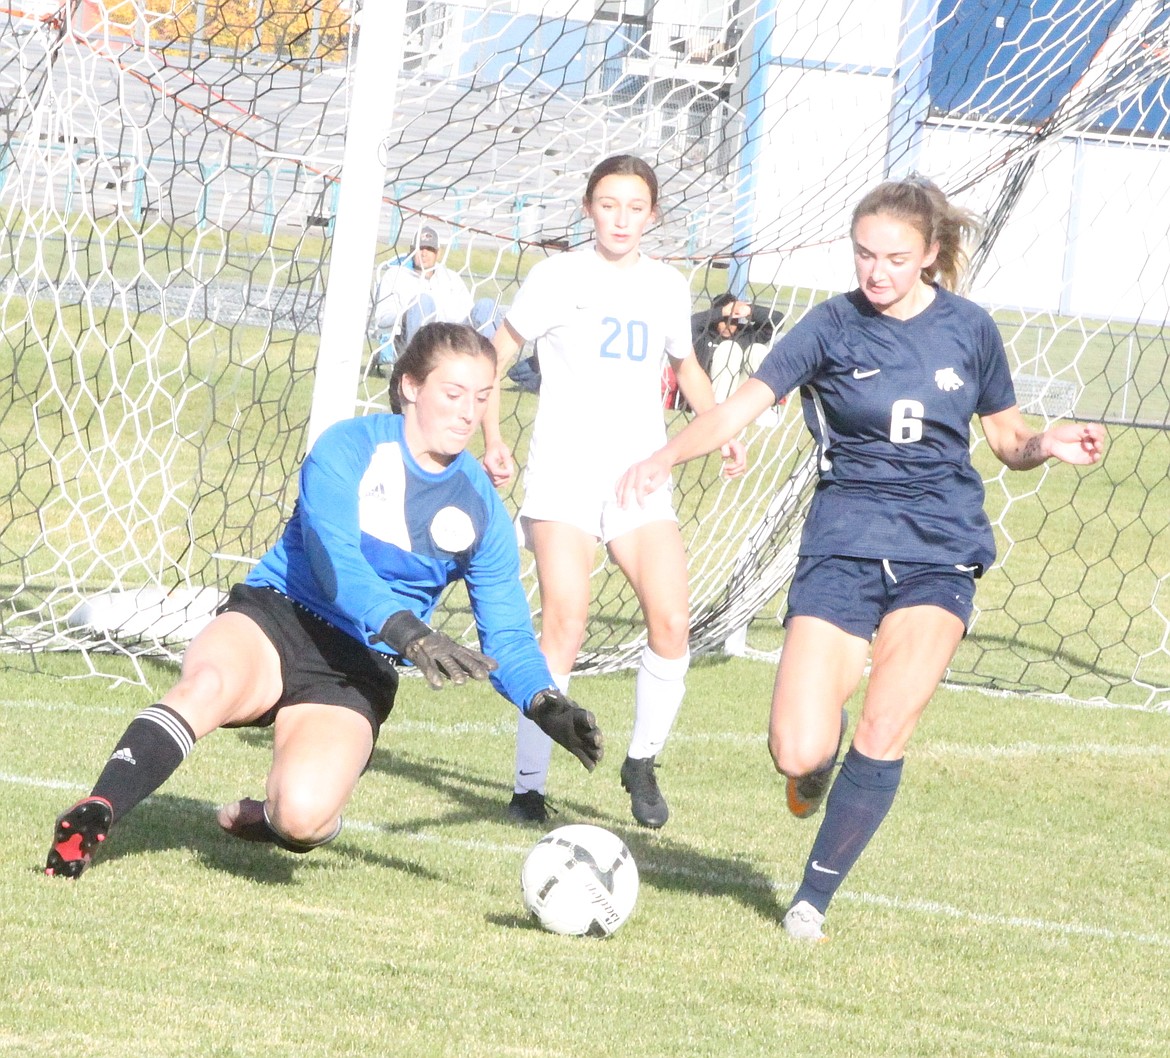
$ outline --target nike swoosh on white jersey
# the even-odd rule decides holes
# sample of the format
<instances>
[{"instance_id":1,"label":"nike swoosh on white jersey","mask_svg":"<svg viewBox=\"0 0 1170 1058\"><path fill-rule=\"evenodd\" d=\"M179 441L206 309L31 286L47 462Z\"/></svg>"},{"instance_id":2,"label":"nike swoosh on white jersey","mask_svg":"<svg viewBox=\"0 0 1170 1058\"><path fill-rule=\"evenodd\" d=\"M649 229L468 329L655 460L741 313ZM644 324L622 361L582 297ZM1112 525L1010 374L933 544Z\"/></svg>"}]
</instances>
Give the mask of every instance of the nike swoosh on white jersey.
<instances>
[{"instance_id":1,"label":"nike swoosh on white jersey","mask_svg":"<svg viewBox=\"0 0 1170 1058\"><path fill-rule=\"evenodd\" d=\"M858 380L868 378L880 373L880 369L863 370L859 368L855 368L853 372L853 377Z\"/></svg>"},{"instance_id":2,"label":"nike swoosh on white jersey","mask_svg":"<svg viewBox=\"0 0 1170 1058\"><path fill-rule=\"evenodd\" d=\"M832 875L839 875L840 871L833 870L822 866L814 859L811 864L812 869L815 871Z\"/></svg>"}]
</instances>

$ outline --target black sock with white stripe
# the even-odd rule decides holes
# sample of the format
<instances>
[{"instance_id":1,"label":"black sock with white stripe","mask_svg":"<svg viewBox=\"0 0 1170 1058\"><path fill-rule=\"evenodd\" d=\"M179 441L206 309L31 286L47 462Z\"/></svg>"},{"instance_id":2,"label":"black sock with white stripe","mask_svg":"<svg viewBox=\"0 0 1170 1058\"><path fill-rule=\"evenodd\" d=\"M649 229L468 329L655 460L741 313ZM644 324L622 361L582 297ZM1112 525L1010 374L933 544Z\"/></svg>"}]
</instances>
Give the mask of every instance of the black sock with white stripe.
<instances>
[{"instance_id":1,"label":"black sock with white stripe","mask_svg":"<svg viewBox=\"0 0 1170 1058\"><path fill-rule=\"evenodd\" d=\"M90 795L103 798L112 806L113 822L119 819L152 793L168 779L184 760L194 745L195 736L187 722L173 710L161 703L147 708L132 720L107 762Z\"/></svg>"}]
</instances>

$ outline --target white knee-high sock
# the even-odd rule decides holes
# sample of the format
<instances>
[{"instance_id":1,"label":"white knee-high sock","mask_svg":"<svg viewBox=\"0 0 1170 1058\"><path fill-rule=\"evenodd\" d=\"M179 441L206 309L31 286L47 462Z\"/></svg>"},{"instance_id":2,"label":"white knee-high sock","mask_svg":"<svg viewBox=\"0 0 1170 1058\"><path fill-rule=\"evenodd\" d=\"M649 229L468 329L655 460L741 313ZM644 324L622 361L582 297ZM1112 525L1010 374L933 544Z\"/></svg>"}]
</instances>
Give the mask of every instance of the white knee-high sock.
<instances>
[{"instance_id":1,"label":"white knee-high sock","mask_svg":"<svg viewBox=\"0 0 1170 1058\"><path fill-rule=\"evenodd\" d=\"M521 713L518 718L514 775L514 792L519 793L534 790L545 792L553 744L552 740L536 724ZM552 674L553 681L561 692L567 696L571 675Z\"/></svg>"},{"instance_id":2,"label":"white knee-high sock","mask_svg":"<svg viewBox=\"0 0 1170 1058\"><path fill-rule=\"evenodd\" d=\"M640 759L655 756L662 751L681 705L685 691L685 676L689 666L690 652L677 659L666 659L656 654L647 645L643 652L636 679L636 691L634 727L628 754L631 758Z\"/></svg>"}]
</instances>

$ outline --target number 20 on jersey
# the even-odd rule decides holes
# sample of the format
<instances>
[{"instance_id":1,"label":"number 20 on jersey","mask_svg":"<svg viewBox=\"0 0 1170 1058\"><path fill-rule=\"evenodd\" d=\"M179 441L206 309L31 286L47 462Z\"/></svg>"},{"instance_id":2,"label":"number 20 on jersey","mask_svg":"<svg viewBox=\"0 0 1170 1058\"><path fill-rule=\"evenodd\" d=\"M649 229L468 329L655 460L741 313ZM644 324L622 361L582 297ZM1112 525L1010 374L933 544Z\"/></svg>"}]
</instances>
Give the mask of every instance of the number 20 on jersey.
<instances>
[{"instance_id":1,"label":"number 20 on jersey","mask_svg":"<svg viewBox=\"0 0 1170 1058\"><path fill-rule=\"evenodd\" d=\"M600 350L601 357L605 359L626 359L638 362L645 360L648 354L649 340L649 327L644 321L636 320L622 321L612 317L605 317L602 321L605 332Z\"/></svg>"}]
</instances>

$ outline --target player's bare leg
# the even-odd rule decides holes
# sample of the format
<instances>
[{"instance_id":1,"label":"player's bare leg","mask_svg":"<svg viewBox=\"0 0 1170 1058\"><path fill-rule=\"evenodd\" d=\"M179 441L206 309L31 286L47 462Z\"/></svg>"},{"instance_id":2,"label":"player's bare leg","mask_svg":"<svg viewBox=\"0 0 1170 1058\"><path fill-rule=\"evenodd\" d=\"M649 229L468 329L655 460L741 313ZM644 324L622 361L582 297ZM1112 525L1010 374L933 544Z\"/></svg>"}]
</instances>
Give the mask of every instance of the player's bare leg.
<instances>
[{"instance_id":1,"label":"player's bare leg","mask_svg":"<svg viewBox=\"0 0 1170 1058\"><path fill-rule=\"evenodd\" d=\"M859 751L873 759L892 760L901 758L922 713L944 675L965 632L965 626L957 616L937 606L921 605L894 610L884 617L874 639L868 684L862 711L852 742Z\"/></svg>"},{"instance_id":2,"label":"player's bare leg","mask_svg":"<svg viewBox=\"0 0 1170 1058\"><path fill-rule=\"evenodd\" d=\"M597 538L574 526L561 522L530 520L528 526L536 561L541 610L540 646L552 673L571 672L584 639L591 595L590 577L596 557Z\"/></svg>"},{"instance_id":3,"label":"player's bare leg","mask_svg":"<svg viewBox=\"0 0 1170 1058\"><path fill-rule=\"evenodd\" d=\"M332 840L340 833L342 813L373 750L373 733L367 718L352 710L329 705L301 704L284 707L278 714L274 727L273 763L268 777L264 802L246 798L221 808L217 818L226 831L245 840L270 841L293 852L306 852Z\"/></svg>"},{"instance_id":4,"label":"player's bare leg","mask_svg":"<svg viewBox=\"0 0 1170 1058\"><path fill-rule=\"evenodd\" d=\"M819 940L824 936L820 928L828 904L888 813L900 784L905 748L926 705L942 677L964 632L963 621L940 607L923 605L894 610L883 618L874 642L870 677L856 733L828 797L825 816L809 856L802 881L783 923L791 936L806 940Z\"/></svg>"},{"instance_id":5,"label":"player's bare leg","mask_svg":"<svg viewBox=\"0 0 1170 1058\"><path fill-rule=\"evenodd\" d=\"M643 653L637 676L634 730L621 773L623 786L631 796L631 811L640 824L655 828L663 826L669 817L669 807L658 786L655 770L658 756L664 748L685 694L685 676L689 666L689 602L685 548L677 524L672 519L647 523L609 542L609 552L629 581L639 601L647 628L648 644Z\"/></svg>"},{"instance_id":6,"label":"player's bare leg","mask_svg":"<svg viewBox=\"0 0 1170 1058\"><path fill-rule=\"evenodd\" d=\"M797 615L788 621L784 646L776 677L769 728L769 749L776 769L787 777L786 794L789 810L801 819L815 814L828 790L844 738L846 719L843 707L863 676L869 649L869 642L817 617Z\"/></svg>"}]
</instances>

